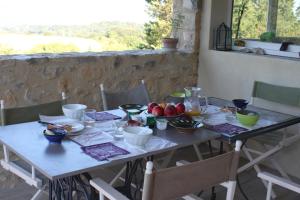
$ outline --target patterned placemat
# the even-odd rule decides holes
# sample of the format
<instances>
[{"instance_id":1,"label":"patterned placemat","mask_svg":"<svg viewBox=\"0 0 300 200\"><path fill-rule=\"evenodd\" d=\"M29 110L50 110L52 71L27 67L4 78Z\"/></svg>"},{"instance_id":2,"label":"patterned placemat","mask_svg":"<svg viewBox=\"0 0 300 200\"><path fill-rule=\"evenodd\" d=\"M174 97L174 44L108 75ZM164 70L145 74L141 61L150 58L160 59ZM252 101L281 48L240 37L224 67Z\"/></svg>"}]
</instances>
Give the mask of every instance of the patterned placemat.
<instances>
[{"instance_id":1,"label":"patterned placemat","mask_svg":"<svg viewBox=\"0 0 300 200\"><path fill-rule=\"evenodd\" d=\"M120 155L125 155L130 153L126 150L119 147L109 142L106 143L98 144L94 145L81 147L84 152L85 153L90 156L99 161L107 160L109 158L114 157Z\"/></svg>"},{"instance_id":2,"label":"patterned placemat","mask_svg":"<svg viewBox=\"0 0 300 200\"><path fill-rule=\"evenodd\" d=\"M87 112L87 116L92 118L96 120L97 121L103 121L114 120L121 119L121 117L107 112L97 112L95 116L95 117L91 115L88 113Z\"/></svg>"},{"instance_id":3,"label":"patterned placemat","mask_svg":"<svg viewBox=\"0 0 300 200\"><path fill-rule=\"evenodd\" d=\"M242 127L227 123L222 123L224 124L213 125L205 124L205 128L206 128L213 131L217 132L229 137L232 137L238 134L248 130L249 129L245 129L247 128Z\"/></svg>"}]
</instances>

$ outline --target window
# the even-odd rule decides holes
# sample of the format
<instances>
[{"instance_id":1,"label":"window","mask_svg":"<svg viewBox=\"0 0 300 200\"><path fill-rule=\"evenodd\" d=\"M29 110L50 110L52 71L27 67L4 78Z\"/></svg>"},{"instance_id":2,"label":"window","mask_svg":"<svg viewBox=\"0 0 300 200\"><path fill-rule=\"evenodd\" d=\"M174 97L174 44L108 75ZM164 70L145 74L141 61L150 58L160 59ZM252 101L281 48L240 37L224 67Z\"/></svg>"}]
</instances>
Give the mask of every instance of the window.
<instances>
[{"instance_id":1,"label":"window","mask_svg":"<svg viewBox=\"0 0 300 200\"><path fill-rule=\"evenodd\" d=\"M23 1L17 0L4 0L0 2L0 55L7 54L55 53L70 52L85 52L89 51L93 52L138 49L139 45L144 42L144 23L148 22L149 18L146 9L146 0L75 0L27 0Z\"/></svg>"},{"instance_id":2,"label":"window","mask_svg":"<svg viewBox=\"0 0 300 200\"><path fill-rule=\"evenodd\" d=\"M300 45L300 0L234 0L233 5L232 25L233 35L234 39L253 39L271 42L292 42Z\"/></svg>"}]
</instances>

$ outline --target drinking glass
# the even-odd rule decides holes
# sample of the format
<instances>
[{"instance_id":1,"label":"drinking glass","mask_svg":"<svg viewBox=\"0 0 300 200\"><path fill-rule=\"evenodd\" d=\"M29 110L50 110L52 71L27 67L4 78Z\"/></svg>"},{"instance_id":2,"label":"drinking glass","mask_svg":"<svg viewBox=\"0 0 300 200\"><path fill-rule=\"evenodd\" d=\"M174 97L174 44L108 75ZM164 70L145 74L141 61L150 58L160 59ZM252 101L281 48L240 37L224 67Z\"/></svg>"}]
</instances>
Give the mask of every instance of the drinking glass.
<instances>
[{"instance_id":1,"label":"drinking glass","mask_svg":"<svg viewBox=\"0 0 300 200\"><path fill-rule=\"evenodd\" d=\"M165 119L157 119L156 121L156 125L157 129L162 130L166 130L167 128L168 121Z\"/></svg>"},{"instance_id":2,"label":"drinking glass","mask_svg":"<svg viewBox=\"0 0 300 200\"><path fill-rule=\"evenodd\" d=\"M116 121L114 122L115 130L114 134L113 136L115 141L122 140L124 138L123 129L123 127L128 123L125 121Z\"/></svg>"},{"instance_id":3,"label":"drinking glass","mask_svg":"<svg viewBox=\"0 0 300 200\"><path fill-rule=\"evenodd\" d=\"M85 110L84 121L85 127L89 128L94 127L96 120L96 110L94 109L87 109Z\"/></svg>"}]
</instances>

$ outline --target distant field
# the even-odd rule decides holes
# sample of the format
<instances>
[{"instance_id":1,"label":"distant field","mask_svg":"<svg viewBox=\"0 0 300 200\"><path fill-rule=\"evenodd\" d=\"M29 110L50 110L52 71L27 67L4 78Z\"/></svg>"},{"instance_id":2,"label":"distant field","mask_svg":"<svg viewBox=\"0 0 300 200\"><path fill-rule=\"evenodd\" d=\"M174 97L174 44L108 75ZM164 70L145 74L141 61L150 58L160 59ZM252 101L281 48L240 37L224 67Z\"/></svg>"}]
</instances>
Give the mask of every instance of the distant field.
<instances>
[{"instance_id":1,"label":"distant field","mask_svg":"<svg viewBox=\"0 0 300 200\"><path fill-rule=\"evenodd\" d=\"M38 45L57 44L71 45L76 46L79 50L80 52L91 51L101 51L102 49L100 43L97 41L92 39L88 39L77 37L52 36L44 36L36 34L22 34L4 33L0 33L0 44L1 46L5 46L6 48L10 48L19 52L25 52L30 50L36 46Z\"/></svg>"}]
</instances>

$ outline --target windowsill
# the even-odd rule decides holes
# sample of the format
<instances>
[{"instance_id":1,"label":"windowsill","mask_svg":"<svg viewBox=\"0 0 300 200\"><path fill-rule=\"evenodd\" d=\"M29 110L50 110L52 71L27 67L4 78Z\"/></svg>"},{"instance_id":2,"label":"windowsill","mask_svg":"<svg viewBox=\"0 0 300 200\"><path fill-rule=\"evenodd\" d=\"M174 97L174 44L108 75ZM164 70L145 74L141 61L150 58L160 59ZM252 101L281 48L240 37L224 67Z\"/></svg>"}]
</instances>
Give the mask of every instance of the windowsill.
<instances>
[{"instance_id":1,"label":"windowsill","mask_svg":"<svg viewBox=\"0 0 300 200\"><path fill-rule=\"evenodd\" d=\"M233 50L235 51L239 51L244 49L246 48L252 50L250 49L260 48L264 50L266 56L267 55L276 56L280 57L289 58L299 59L300 57L300 45L289 45L286 51L280 51L281 43L277 43L265 42L253 40L242 40L246 42L245 47L233 46Z\"/></svg>"},{"instance_id":2,"label":"windowsill","mask_svg":"<svg viewBox=\"0 0 300 200\"><path fill-rule=\"evenodd\" d=\"M286 57L271 55L261 55L253 53L246 53L238 51L233 50L231 51L218 51L214 49L210 49L210 51L223 53L227 53L231 54L242 55L240 54L247 56L262 57L275 59L284 60L288 60L295 61L299 62L300 60L300 58L294 58Z\"/></svg>"},{"instance_id":3,"label":"windowsill","mask_svg":"<svg viewBox=\"0 0 300 200\"><path fill-rule=\"evenodd\" d=\"M136 50L116 51L92 52L78 52L58 53L51 53L31 54L26 54L6 55L0 55L0 60L26 60L30 59L47 58L55 58L76 57L89 57L93 56L98 57L122 56L142 56L153 55L174 54L191 54L193 53L189 51L179 50L170 50L158 49L156 50Z\"/></svg>"}]
</instances>

